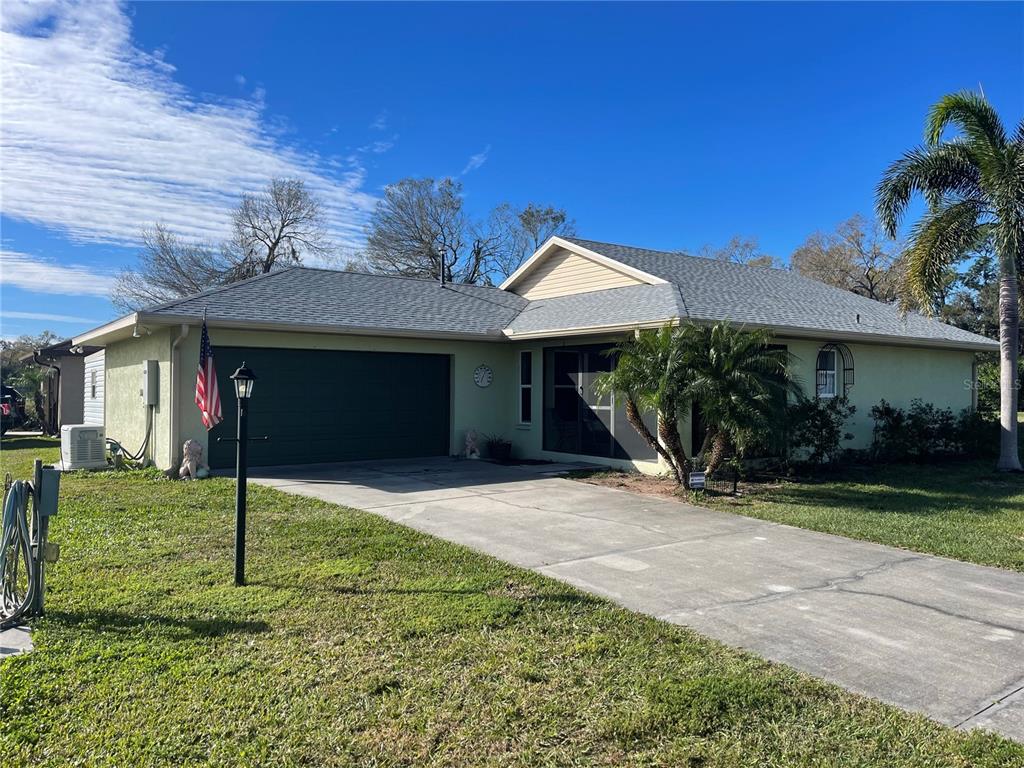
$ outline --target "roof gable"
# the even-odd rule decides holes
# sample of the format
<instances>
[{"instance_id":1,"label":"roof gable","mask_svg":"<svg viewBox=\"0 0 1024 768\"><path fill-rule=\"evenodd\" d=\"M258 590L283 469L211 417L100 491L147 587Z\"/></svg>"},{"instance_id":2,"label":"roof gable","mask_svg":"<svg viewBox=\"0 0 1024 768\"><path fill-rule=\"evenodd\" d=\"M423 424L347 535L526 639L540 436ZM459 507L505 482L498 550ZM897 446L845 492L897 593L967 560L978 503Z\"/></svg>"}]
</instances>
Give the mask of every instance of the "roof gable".
<instances>
[{"instance_id":1,"label":"roof gable","mask_svg":"<svg viewBox=\"0 0 1024 768\"><path fill-rule=\"evenodd\" d=\"M553 236L512 274L500 287L531 300L639 285L656 285L668 282L661 278L586 248L571 240Z\"/></svg>"}]
</instances>

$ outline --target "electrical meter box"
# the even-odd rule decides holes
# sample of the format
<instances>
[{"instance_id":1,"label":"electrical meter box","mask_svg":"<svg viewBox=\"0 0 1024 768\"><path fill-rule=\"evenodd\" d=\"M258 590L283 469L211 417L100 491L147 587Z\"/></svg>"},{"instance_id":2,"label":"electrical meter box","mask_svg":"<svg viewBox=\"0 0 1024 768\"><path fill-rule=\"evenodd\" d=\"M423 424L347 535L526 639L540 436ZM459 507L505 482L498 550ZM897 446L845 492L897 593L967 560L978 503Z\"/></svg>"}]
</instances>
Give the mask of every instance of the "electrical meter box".
<instances>
[{"instance_id":1,"label":"electrical meter box","mask_svg":"<svg viewBox=\"0 0 1024 768\"><path fill-rule=\"evenodd\" d=\"M142 382L140 391L142 399L144 405L151 406L156 406L159 402L158 384L159 380L158 360L145 360L142 365Z\"/></svg>"},{"instance_id":2,"label":"electrical meter box","mask_svg":"<svg viewBox=\"0 0 1024 768\"><path fill-rule=\"evenodd\" d=\"M60 471L51 466L46 466L41 469L40 482L40 487L36 489L40 515L51 516L57 515L60 478Z\"/></svg>"}]
</instances>

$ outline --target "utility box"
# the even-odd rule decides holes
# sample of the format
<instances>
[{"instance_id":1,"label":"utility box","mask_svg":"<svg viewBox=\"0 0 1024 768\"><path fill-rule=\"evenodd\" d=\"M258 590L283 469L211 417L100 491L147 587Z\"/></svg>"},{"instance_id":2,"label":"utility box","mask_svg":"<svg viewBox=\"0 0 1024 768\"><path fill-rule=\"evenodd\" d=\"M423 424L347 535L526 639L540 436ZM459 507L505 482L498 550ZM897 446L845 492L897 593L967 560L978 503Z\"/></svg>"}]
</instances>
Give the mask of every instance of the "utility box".
<instances>
[{"instance_id":1,"label":"utility box","mask_svg":"<svg viewBox=\"0 0 1024 768\"><path fill-rule=\"evenodd\" d=\"M60 472L52 466L46 466L41 469L39 487L36 489L40 515L49 517L58 514L58 504L60 477Z\"/></svg>"},{"instance_id":2,"label":"utility box","mask_svg":"<svg viewBox=\"0 0 1024 768\"><path fill-rule=\"evenodd\" d=\"M145 360L142 365L142 376L141 395L144 406L156 406L159 402L159 392L158 388L159 380L158 360Z\"/></svg>"},{"instance_id":3,"label":"utility box","mask_svg":"<svg viewBox=\"0 0 1024 768\"><path fill-rule=\"evenodd\" d=\"M106 455L105 432L103 425L62 425L61 430L61 459L62 469L66 471L72 471L80 469L103 469L107 468Z\"/></svg>"}]
</instances>

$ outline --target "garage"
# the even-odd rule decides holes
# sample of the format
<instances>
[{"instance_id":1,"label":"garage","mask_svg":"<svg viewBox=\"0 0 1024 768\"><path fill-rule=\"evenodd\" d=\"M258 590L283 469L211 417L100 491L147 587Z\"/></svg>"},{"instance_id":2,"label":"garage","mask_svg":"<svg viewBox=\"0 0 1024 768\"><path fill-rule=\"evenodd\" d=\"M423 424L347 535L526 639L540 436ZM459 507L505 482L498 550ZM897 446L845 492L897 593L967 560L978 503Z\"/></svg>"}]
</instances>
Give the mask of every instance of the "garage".
<instances>
[{"instance_id":1,"label":"garage","mask_svg":"<svg viewBox=\"0 0 1024 768\"><path fill-rule=\"evenodd\" d=\"M235 347L214 347L224 420L210 432L209 458L212 468L227 468L235 465L235 443L216 439L235 437L237 426L237 403L229 376L244 360L258 377L250 404L249 436L270 435L270 441L249 443L249 465L256 466L334 462L357 460L445 456L449 454L450 418L449 355Z\"/></svg>"}]
</instances>

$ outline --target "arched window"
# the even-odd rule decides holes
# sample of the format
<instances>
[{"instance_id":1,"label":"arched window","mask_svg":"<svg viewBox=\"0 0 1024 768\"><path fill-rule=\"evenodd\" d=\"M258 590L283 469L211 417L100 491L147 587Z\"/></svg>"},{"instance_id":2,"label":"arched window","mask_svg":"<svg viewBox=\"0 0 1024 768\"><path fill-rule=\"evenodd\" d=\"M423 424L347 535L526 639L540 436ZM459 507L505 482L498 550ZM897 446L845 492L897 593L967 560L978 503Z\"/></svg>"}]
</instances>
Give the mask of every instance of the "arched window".
<instances>
[{"instance_id":1,"label":"arched window","mask_svg":"<svg viewBox=\"0 0 1024 768\"><path fill-rule=\"evenodd\" d=\"M816 396L820 398L828 398L847 395L854 382L854 368L853 357L848 347L842 344L828 343L819 349L816 360L815 385Z\"/></svg>"}]
</instances>

